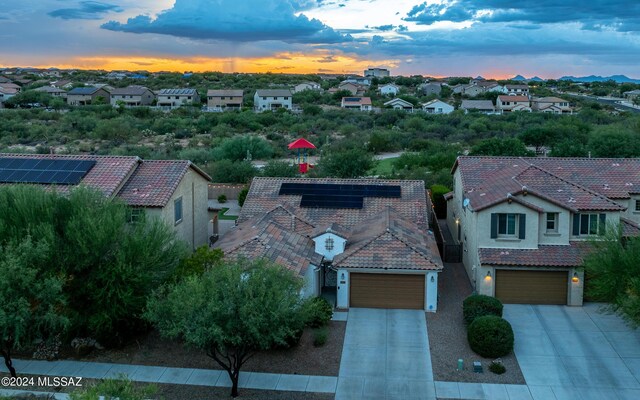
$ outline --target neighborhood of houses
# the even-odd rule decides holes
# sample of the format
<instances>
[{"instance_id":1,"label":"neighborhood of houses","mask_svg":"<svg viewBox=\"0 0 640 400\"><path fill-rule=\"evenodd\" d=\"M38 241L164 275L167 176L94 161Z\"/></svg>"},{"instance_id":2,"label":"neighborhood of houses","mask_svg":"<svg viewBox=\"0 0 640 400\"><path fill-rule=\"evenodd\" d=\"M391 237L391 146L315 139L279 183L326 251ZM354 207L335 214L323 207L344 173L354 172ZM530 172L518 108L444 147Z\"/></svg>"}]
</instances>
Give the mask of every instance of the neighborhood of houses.
<instances>
[{"instance_id":1,"label":"neighborhood of houses","mask_svg":"<svg viewBox=\"0 0 640 400\"><path fill-rule=\"evenodd\" d=\"M391 75L388 69L370 68L364 71L364 76L351 76L326 91L331 94L348 92L347 96L342 97L340 108L376 113L383 109L395 109L410 112L423 112L431 114L449 114L457 108L466 112L477 112L487 114L503 114L516 111L561 114L572 114L574 109L568 100L558 97L536 97L531 95L527 84L504 84L479 78L470 80L468 84L448 85L445 81L428 80L416 88L416 95L438 97L445 86L454 94L463 96L461 103L457 104L440 99L434 99L421 104L415 104L398 96L408 93L405 89L393 83L379 84L377 90L380 96L390 98L379 107L374 107L371 98L364 95L370 90L374 79L387 78ZM203 111L216 112L240 110L246 108L245 94L251 94L239 88L209 89L204 94L193 88L182 87L151 90L142 85L134 85L118 89L104 83L86 83L80 86L67 79L49 80L49 84L35 89L66 101L68 105L79 106L94 104L108 104L127 107L152 106L164 110L169 110L188 105L202 105ZM253 110L260 112L284 109L296 112L301 108L293 102L293 95L305 91L324 91L318 82L305 81L289 87L256 88L253 98ZM0 106L22 90L22 85L32 82L17 74L12 80L0 75ZM104 78L115 80L126 78L144 80L146 76L124 72L110 72ZM45 70L37 73L43 78L54 79L61 76L58 70ZM495 101L473 98L488 93L494 93L498 96ZM624 94L631 100L639 94L635 90Z\"/></svg>"},{"instance_id":2,"label":"neighborhood of houses","mask_svg":"<svg viewBox=\"0 0 640 400\"><path fill-rule=\"evenodd\" d=\"M209 205L211 177L188 160L144 160L132 156L0 154L0 175L5 183L29 182L51 188L52 180L18 180L33 170L53 168L50 161L83 161L91 163L75 184L94 188L108 197L119 198L130 207L132 221L142 214L162 220L174 229L177 236L193 249L205 245L221 249L227 257L268 258L296 272L305 280L304 296L330 296L337 308L347 309L352 307L420 309L430 312L438 311L438 284L444 263L453 261L444 243L423 181L366 179L302 178L254 178L235 225L217 237L218 208ZM640 236L640 160L633 159L477 157L459 156L453 168L453 191L445 195L447 206L446 224L457 247L457 261L463 263L472 286L478 293L496 297L505 303L582 305L584 284L583 259L590 249L589 240L603 233L606 226L621 226L625 236ZM68 183L55 186L61 194L75 185Z\"/></svg>"}]
</instances>

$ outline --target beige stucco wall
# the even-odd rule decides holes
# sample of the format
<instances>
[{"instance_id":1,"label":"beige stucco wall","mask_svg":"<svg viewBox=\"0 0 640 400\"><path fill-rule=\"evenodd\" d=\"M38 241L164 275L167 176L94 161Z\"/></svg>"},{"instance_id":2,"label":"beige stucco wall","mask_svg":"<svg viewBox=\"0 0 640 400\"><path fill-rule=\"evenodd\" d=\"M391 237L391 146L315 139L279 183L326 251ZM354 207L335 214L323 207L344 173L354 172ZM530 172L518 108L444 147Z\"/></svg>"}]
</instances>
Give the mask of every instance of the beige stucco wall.
<instances>
[{"instance_id":1,"label":"beige stucco wall","mask_svg":"<svg viewBox=\"0 0 640 400\"><path fill-rule=\"evenodd\" d=\"M208 98L208 102L207 106L210 108L222 108L232 104L239 104L241 107L243 103L243 96L223 96L224 100L219 96L212 96Z\"/></svg>"},{"instance_id":2,"label":"beige stucco wall","mask_svg":"<svg viewBox=\"0 0 640 400\"><path fill-rule=\"evenodd\" d=\"M194 249L208 243L208 225L209 221L208 208L208 198L207 194L208 183L206 179L194 170L190 168L169 201L166 206L160 209L148 209L147 215L159 217L175 230L177 237L187 243ZM176 224L174 220L174 205L176 200L182 196L183 217L182 221Z\"/></svg>"}]
</instances>

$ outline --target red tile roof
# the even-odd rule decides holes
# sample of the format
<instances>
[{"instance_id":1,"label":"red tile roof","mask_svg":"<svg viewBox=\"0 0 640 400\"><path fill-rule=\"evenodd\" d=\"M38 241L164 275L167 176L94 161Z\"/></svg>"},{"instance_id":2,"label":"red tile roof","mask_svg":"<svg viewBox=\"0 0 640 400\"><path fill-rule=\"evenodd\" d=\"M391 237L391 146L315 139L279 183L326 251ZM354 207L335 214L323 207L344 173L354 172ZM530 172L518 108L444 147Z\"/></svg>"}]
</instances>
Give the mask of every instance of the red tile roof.
<instances>
[{"instance_id":1,"label":"red tile roof","mask_svg":"<svg viewBox=\"0 0 640 400\"><path fill-rule=\"evenodd\" d=\"M443 267L433 235L419 229L416 224L403 218L391 207L387 207L384 211L363 222L351 232L348 238L345 252L336 256L333 262L334 266L340 268L349 268L421 270L441 270Z\"/></svg>"},{"instance_id":2,"label":"red tile roof","mask_svg":"<svg viewBox=\"0 0 640 400\"><path fill-rule=\"evenodd\" d=\"M315 243L308 237L291 231L272 220L261 218L257 218L237 226L231 230L215 243L214 247L223 250L226 258L243 257L252 259L259 258L266 258L303 276L311 264L319 266L323 257L315 252Z\"/></svg>"},{"instance_id":3,"label":"red tile roof","mask_svg":"<svg viewBox=\"0 0 640 400\"><path fill-rule=\"evenodd\" d=\"M573 211L619 211L625 208L612 200L629 198L630 193L638 193L640 189L640 159L599 159L577 158L534 158L512 157L475 157L461 156L457 160L453 170L460 169L464 196L469 199L471 209L480 210L505 200L508 194L515 195L524 194L525 191Z\"/></svg>"},{"instance_id":4,"label":"red tile roof","mask_svg":"<svg viewBox=\"0 0 640 400\"><path fill-rule=\"evenodd\" d=\"M80 182L80 184L100 191L107 197L117 196L123 199L128 205L144 207L164 207L177 188L182 178L191 167L209 181L209 176L189 161L185 160L169 161L159 160L142 160L138 157L124 156L69 155L0 154L1 157L50 159L93 160L97 162ZM57 185L55 190L65 194L73 186ZM46 187L51 187L51 185L40 185Z\"/></svg>"},{"instance_id":5,"label":"red tile roof","mask_svg":"<svg viewBox=\"0 0 640 400\"><path fill-rule=\"evenodd\" d=\"M360 224L362 221L380 213L388 206L393 207L401 216L416 223L425 233L428 229L428 216L431 206L427 199L423 181L412 180L346 179L324 178L276 178L258 177L253 179L250 189L238 219L238 223L260 216L272 210L279 205L287 205L298 218L311 223L317 227L327 226L333 223L337 223L344 227L349 229ZM296 183L375 185L399 185L401 189L401 198L382 198L364 197L363 209L300 208L301 195L291 195L279 196L280 185L285 182Z\"/></svg>"},{"instance_id":6,"label":"red tile roof","mask_svg":"<svg viewBox=\"0 0 640 400\"><path fill-rule=\"evenodd\" d=\"M622 230L622 234L624 237L639 236L640 236L640 225L635 222L625 218L620 218Z\"/></svg>"},{"instance_id":7,"label":"red tile roof","mask_svg":"<svg viewBox=\"0 0 640 400\"><path fill-rule=\"evenodd\" d=\"M208 176L188 160L147 160L142 161L131 177L119 192L118 196L131 206L146 207L164 207L167 203L190 168L192 168L206 179L211 180Z\"/></svg>"},{"instance_id":8,"label":"red tile roof","mask_svg":"<svg viewBox=\"0 0 640 400\"><path fill-rule=\"evenodd\" d=\"M140 157L118 156L73 155L7 154L0 154L0 157L23 158L50 159L87 160L95 160L96 164L93 167L82 180L80 184L91 188L96 189L104 193L108 197L114 196L141 161ZM57 185L56 190L63 193L69 191L69 186ZM50 185L41 185L43 186L50 187Z\"/></svg>"},{"instance_id":9,"label":"red tile roof","mask_svg":"<svg viewBox=\"0 0 640 400\"><path fill-rule=\"evenodd\" d=\"M501 95L497 97L499 98L501 102L529 102L529 98L526 96Z\"/></svg>"},{"instance_id":10,"label":"red tile roof","mask_svg":"<svg viewBox=\"0 0 640 400\"><path fill-rule=\"evenodd\" d=\"M487 265L517 267L577 267L582 266L584 257L588 254L590 247L588 242L570 242L570 245L541 245L536 249L518 249L480 248L479 250L480 264Z\"/></svg>"}]
</instances>

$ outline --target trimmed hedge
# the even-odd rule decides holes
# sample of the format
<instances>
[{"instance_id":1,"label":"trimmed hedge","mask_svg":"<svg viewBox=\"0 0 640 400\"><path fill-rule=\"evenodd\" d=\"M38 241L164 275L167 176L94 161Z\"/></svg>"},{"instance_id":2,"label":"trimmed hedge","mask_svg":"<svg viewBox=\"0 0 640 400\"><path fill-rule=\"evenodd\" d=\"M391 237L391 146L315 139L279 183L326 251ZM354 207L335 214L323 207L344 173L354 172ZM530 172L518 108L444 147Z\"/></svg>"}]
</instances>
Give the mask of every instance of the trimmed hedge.
<instances>
[{"instance_id":1,"label":"trimmed hedge","mask_svg":"<svg viewBox=\"0 0 640 400\"><path fill-rule=\"evenodd\" d=\"M466 298L463 303L463 311L464 319L467 325L472 323L476 318L489 315L502 317L503 309L503 305L498 299L488 296L475 294Z\"/></svg>"},{"instance_id":2,"label":"trimmed hedge","mask_svg":"<svg viewBox=\"0 0 640 400\"><path fill-rule=\"evenodd\" d=\"M482 357L491 358L495 358L504 356L512 352L514 344L514 336L512 328L509 322L497 316L488 315L476 318L468 327L468 339L471 349Z\"/></svg>"}]
</instances>

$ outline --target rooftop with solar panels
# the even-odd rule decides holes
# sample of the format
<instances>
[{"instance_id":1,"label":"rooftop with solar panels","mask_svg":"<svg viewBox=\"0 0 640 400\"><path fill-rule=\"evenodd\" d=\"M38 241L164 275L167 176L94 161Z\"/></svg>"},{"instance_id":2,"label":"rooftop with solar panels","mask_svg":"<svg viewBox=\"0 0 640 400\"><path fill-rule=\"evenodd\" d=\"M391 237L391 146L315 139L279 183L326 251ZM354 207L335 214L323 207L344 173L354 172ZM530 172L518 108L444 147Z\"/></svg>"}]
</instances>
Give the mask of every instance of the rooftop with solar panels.
<instances>
[{"instance_id":1,"label":"rooftop with solar panels","mask_svg":"<svg viewBox=\"0 0 640 400\"><path fill-rule=\"evenodd\" d=\"M187 170L193 168L210 182L209 177L197 167L187 160L146 160L133 156L62 155L52 154L0 154L0 184L31 184L54 189L61 194L80 185L101 191L107 197L118 196L131 206L150 207L163 207L177 187Z\"/></svg>"}]
</instances>

